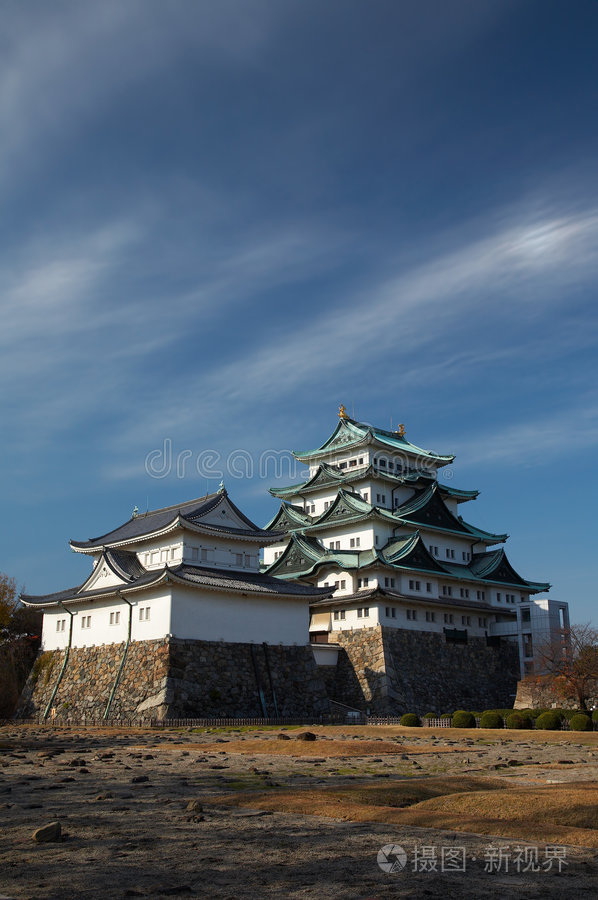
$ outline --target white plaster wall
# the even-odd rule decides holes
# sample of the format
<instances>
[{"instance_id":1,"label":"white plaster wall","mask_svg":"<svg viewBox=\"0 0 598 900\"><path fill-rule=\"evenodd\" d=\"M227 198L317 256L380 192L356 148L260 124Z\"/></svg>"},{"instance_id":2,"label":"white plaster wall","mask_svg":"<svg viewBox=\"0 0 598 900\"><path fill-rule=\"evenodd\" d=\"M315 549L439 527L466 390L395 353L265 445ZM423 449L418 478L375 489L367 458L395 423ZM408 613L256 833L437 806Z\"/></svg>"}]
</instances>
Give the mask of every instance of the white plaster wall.
<instances>
[{"instance_id":1,"label":"white plaster wall","mask_svg":"<svg viewBox=\"0 0 598 900\"><path fill-rule=\"evenodd\" d=\"M419 573L414 571L412 574L400 575L397 584L404 595L416 598L423 599L427 597L433 597L437 598L439 594L439 586L437 580L432 576L425 573ZM409 587L410 580L415 583L419 582L420 586L420 591ZM459 596L459 591L458 586L453 586L453 596ZM431 591L427 591L426 587L428 583L431 585ZM447 579L447 583L451 583Z\"/></svg>"},{"instance_id":2,"label":"white plaster wall","mask_svg":"<svg viewBox=\"0 0 598 900\"><path fill-rule=\"evenodd\" d=\"M183 545L183 562L193 565L200 565L244 571L259 571L259 549L256 543L234 539L230 537L222 538L203 535L185 534ZM201 561L201 549L207 549L207 560ZM240 565L236 562L236 554L241 554L243 561ZM198 558L194 560L192 552L193 548L198 549Z\"/></svg>"},{"instance_id":3,"label":"white plaster wall","mask_svg":"<svg viewBox=\"0 0 598 900\"><path fill-rule=\"evenodd\" d=\"M237 642L263 642L288 645L299 644L303 645L309 643L309 604L305 598L287 599L268 598L255 595L229 595L224 592L201 593L174 585L173 594L171 632L175 637L201 640Z\"/></svg>"},{"instance_id":4,"label":"white plaster wall","mask_svg":"<svg viewBox=\"0 0 598 900\"><path fill-rule=\"evenodd\" d=\"M264 547L263 552L263 560L265 565L271 565L275 561L275 557L277 552L283 552L287 545L289 541L285 541L278 544L273 545Z\"/></svg>"},{"instance_id":5,"label":"white plaster wall","mask_svg":"<svg viewBox=\"0 0 598 900\"><path fill-rule=\"evenodd\" d=\"M490 627L493 616L486 611L463 610L447 607L431 607L427 610L418 604L409 605L408 600L402 605L390 603L377 603L371 606L369 617L357 617L357 608L362 605L356 601L354 606L345 609L345 620L334 620L334 614L331 621L332 631L340 631L371 627L377 624L409 630L443 633L444 628L466 629L473 636L483 636L486 632L490 633ZM396 617L386 616L386 606L396 609ZM407 618L407 609L416 611L416 619ZM435 621L426 621L426 611L435 615ZM462 623L462 616L470 617L470 624ZM453 622L443 620L445 615L453 615ZM486 618L486 626L482 623ZM362 606L366 606L366 600Z\"/></svg>"},{"instance_id":6,"label":"white plaster wall","mask_svg":"<svg viewBox=\"0 0 598 900\"><path fill-rule=\"evenodd\" d=\"M336 666L338 658L338 646L323 644L314 644L311 645L315 663L321 666Z\"/></svg>"},{"instance_id":7,"label":"white plaster wall","mask_svg":"<svg viewBox=\"0 0 598 900\"><path fill-rule=\"evenodd\" d=\"M173 532L173 533L159 539L149 540L137 545L133 545L140 563L147 569L156 569L163 568L166 563L172 566L180 564L182 557L182 543L180 532Z\"/></svg>"},{"instance_id":8,"label":"white plaster wall","mask_svg":"<svg viewBox=\"0 0 598 900\"><path fill-rule=\"evenodd\" d=\"M441 562L446 562L454 564L468 565L471 560L472 544L472 540L467 538L462 539L451 535L426 530L425 526L421 526L419 529L424 543L429 552L430 545L438 547L438 554L432 553L433 557L437 559ZM446 549L454 550L454 559L447 557ZM471 554L468 559L463 559L463 552Z\"/></svg>"},{"instance_id":9,"label":"white plaster wall","mask_svg":"<svg viewBox=\"0 0 598 900\"><path fill-rule=\"evenodd\" d=\"M123 642L127 639L129 607L123 600L107 599L85 604L69 605L69 610L74 613L72 647L82 647ZM138 594L128 596L134 604L132 612L132 640L151 640L161 638L170 633L170 599L168 590L158 589L144 593L142 597ZM64 649L68 644L69 614L63 611L56 612L52 610L44 614L42 633L42 650ZM139 619L139 607L150 608L150 617L148 621ZM120 621L118 625L110 625L110 613L120 611ZM56 632L56 619L66 619L65 632ZM91 627L82 628L83 616L91 616Z\"/></svg>"},{"instance_id":10,"label":"white plaster wall","mask_svg":"<svg viewBox=\"0 0 598 900\"><path fill-rule=\"evenodd\" d=\"M339 581L339 586L335 591L335 596L352 594L356 587L355 574L342 570L335 572L329 572L325 575L320 573L317 583L318 588L328 586L334 587L335 582ZM345 588L340 587L340 582L345 580Z\"/></svg>"},{"instance_id":11,"label":"white plaster wall","mask_svg":"<svg viewBox=\"0 0 598 900\"><path fill-rule=\"evenodd\" d=\"M379 624L379 609L375 604L371 604L370 599L364 599L363 603L356 602L349 607L343 607L342 610L345 614L345 619L334 620L334 612L333 610L331 623L333 632L338 631L353 630L373 627ZM366 616L359 617L357 613L358 608L368 608L370 613Z\"/></svg>"}]
</instances>

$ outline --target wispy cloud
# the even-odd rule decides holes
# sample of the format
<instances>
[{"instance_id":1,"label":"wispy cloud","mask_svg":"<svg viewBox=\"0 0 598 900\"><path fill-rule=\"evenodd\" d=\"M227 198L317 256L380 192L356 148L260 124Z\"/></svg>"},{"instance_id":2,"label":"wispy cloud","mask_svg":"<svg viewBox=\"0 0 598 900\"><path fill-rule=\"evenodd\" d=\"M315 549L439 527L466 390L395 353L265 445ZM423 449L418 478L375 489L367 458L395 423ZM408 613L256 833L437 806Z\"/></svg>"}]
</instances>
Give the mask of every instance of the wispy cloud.
<instances>
[{"instance_id":1,"label":"wispy cloud","mask_svg":"<svg viewBox=\"0 0 598 900\"><path fill-rule=\"evenodd\" d=\"M359 372L378 365L391 354L410 379L416 378L422 364L420 350L457 337L466 324L482 333L492 323L501 322L507 329L503 347L493 347L492 354L505 357L513 352L512 323L528 316L539 318L570 301L562 288L585 279L598 268L594 249L598 233L598 216L592 211L584 215L556 217L529 225L510 225L488 237L472 240L453 251L429 259L426 263L355 291L352 296L332 297L333 311L313 316L278 344L266 343L247 348L245 353L207 373L203 372L189 383L189 394L202 397L203 410L218 409L223 400L233 405L243 403L249 394L266 404L303 389L308 384L324 384L328 378L356 377ZM159 403L163 411L162 428L177 428L187 415L187 398L178 404ZM480 358L475 352L461 356L462 366Z\"/></svg>"},{"instance_id":2,"label":"wispy cloud","mask_svg":"<svg viewBox=\"0 0 598 900\"><path fill-rule=\"evenodd\" d=\"M546 463L596 447L598 443L598 402L596 398L580 397L578 405L573 408L554 410L550 413L493 431L456 436L451 445L456 447L458 462L471 467L478 465L485 466L494 463L506 466L530 467Z\"/></svg>"}]
</instances>

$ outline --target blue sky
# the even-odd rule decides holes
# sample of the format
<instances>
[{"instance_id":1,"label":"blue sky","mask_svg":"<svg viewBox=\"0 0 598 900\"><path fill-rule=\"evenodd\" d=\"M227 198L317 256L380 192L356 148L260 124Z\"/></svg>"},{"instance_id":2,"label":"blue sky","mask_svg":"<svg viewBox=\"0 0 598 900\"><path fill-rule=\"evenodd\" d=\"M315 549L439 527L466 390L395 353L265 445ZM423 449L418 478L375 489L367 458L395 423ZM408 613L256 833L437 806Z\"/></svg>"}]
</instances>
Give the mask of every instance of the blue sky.
<instances>
[{"instance_id":1,"label":"blue sky","mask_svg":"<svg viewBox=\"0 0 598 900\"><path fill-rule=\"evenodd\" d=\"M75 584L87 575L88 562L70 553L67 540L96 536L127 519L133 509L169 505L216 488L220 468L233 498L260 524L274 515L276 503L266 492L276 473L259 455L316 446L334 429L341 401L358 418L385 427L404 421L411 441L457 457L448 475L457 487L481 489L481 497L463 512L479 526L510 533L508 556L525 577L552 582L552 596L570 601L573 621L595 619L595 477L592 459L598 445L597 332L598 156L598 3L586 0L567 5L549 0L400 0L332 0L325 4L301 0L104 0L98 3L3 0L0 62L0 237L3 523L0 568L36 594ZM169 475L148 475L148 453L157 474L165 447L173 452ZM236 478L245 465L254 477Z\"/></svg>"}]
</instances>

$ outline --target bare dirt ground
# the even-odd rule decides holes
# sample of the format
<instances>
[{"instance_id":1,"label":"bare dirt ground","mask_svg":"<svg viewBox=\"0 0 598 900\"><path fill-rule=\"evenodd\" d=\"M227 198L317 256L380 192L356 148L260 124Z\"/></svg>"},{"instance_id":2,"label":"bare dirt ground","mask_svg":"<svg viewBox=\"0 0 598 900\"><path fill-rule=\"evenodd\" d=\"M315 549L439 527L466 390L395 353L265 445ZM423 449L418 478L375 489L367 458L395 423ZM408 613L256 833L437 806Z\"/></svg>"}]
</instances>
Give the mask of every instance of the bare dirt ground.
<instances>
[{"instance_id":1,"label":"bare dirt ground","mask_svg":"<svg viewBox=\"0 0 598 900\"><path fill-rule=\"evenodd\" d=\"M281 729L290 740L278 739L278 731L75 729L10 725L0 729L0 898L43 900L134 897L301 898L472 897L568 898L598 894L598 733L533 732L352 726L314 729L317 741L297 741L301 729ZM62 826L61 840L38 844L32 837L34 830L55 820ZM389 844L396 848L379 857L379 851Z\"/></svg>"}]
</instances>

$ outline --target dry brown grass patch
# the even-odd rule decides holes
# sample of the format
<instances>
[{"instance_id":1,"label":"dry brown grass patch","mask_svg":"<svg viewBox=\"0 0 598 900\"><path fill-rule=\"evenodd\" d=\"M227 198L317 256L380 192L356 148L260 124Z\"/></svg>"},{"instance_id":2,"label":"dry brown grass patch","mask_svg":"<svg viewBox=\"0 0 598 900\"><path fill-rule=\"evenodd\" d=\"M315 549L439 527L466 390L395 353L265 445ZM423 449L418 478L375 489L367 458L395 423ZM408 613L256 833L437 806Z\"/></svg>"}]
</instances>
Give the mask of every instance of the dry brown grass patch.
<instances>
[{"instance_id":1,"label":"dry brown grass patch","mask_svg":"<svg viewBox=\"0 0 598 900\"><path fill-rule=\"evenodd\" d=\"M223 752L249 755L264 754L297 757L370 757L406 753L410 755L465 752L464 748L447 747L413 746L384 741L353 740L349 741L333 740L306 742L294 740L285 741L274 738L270 740L257 739L231 740L221 743L201 743L169 745L165 744L162 749L191 749L205 753Z\"/></svg>"},{"instance_id":2,"label":"dry brown grass patch","mask_svg":"<svg viewBox=\"0 0 598 900\"><path fill-rule=\"evenodd\" d=\"M317 815L361 822L374 822L502 836L523 840L598 847L598 782L570 785L517 786L499 778L456 777L408 779L383 785L360 785L344 788L323 788L319 790L285 790L262 794L236 794L226 800L230 803L281 812Z\"/></svg>"}]
</instances>

